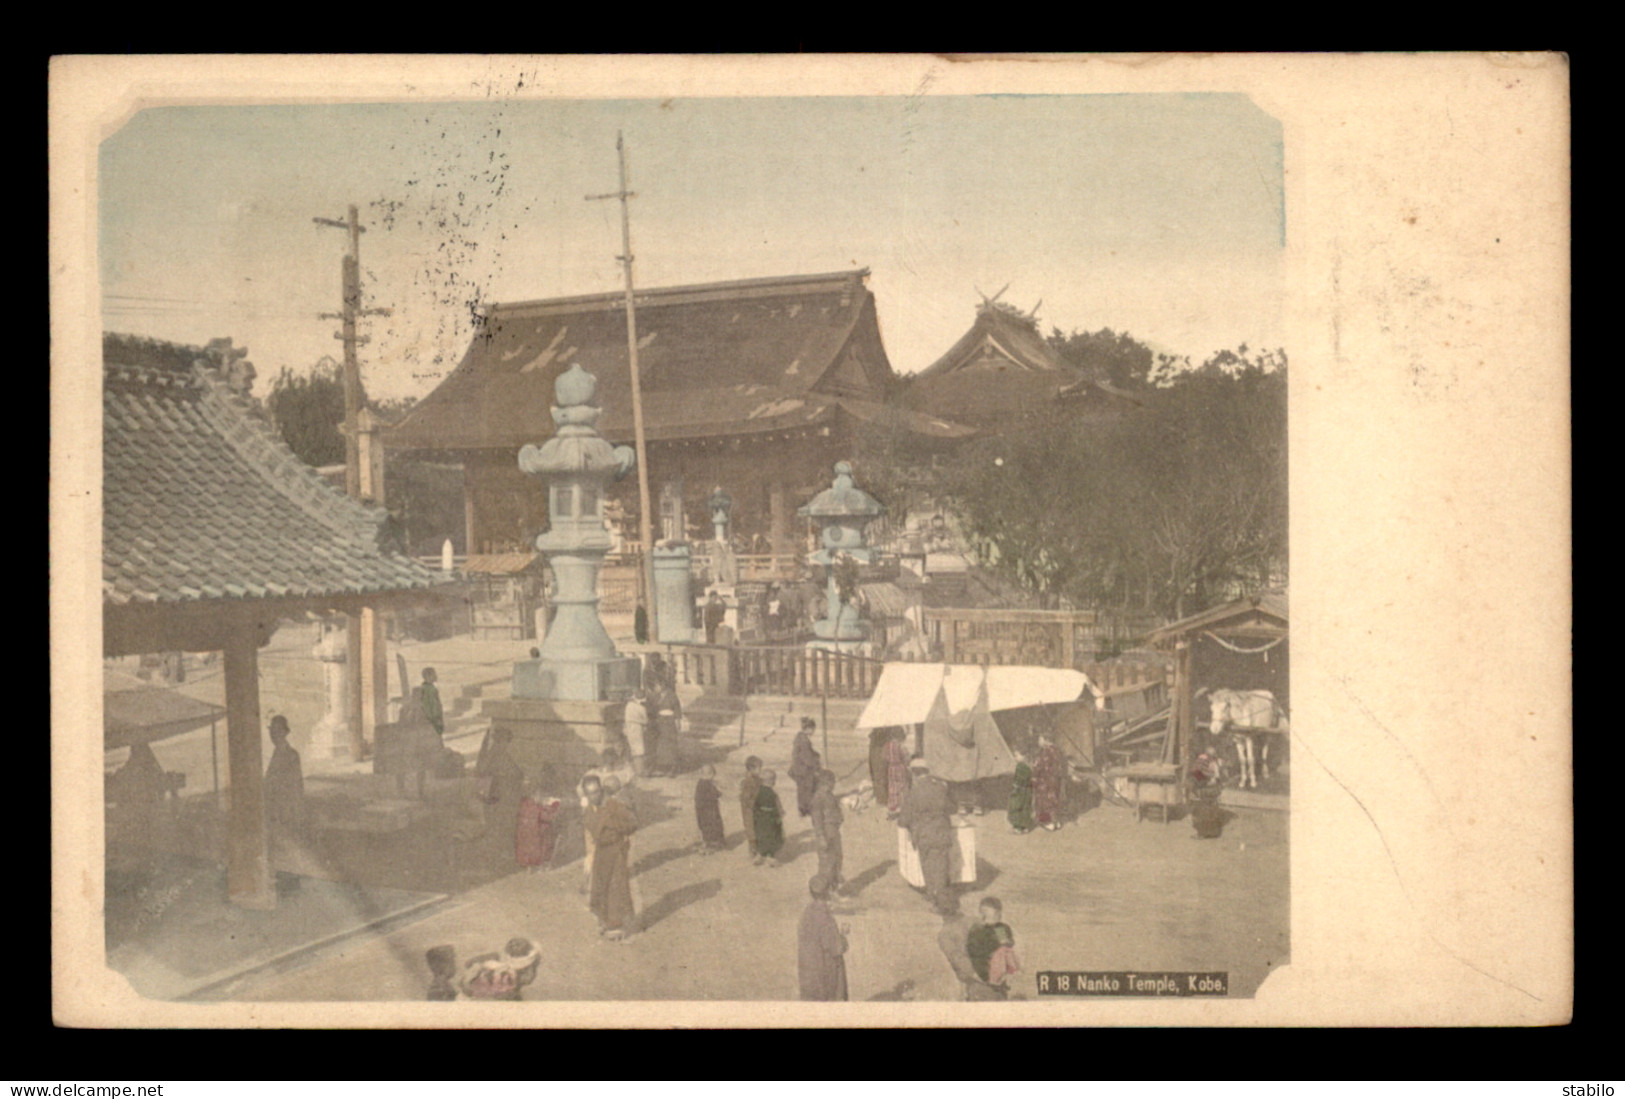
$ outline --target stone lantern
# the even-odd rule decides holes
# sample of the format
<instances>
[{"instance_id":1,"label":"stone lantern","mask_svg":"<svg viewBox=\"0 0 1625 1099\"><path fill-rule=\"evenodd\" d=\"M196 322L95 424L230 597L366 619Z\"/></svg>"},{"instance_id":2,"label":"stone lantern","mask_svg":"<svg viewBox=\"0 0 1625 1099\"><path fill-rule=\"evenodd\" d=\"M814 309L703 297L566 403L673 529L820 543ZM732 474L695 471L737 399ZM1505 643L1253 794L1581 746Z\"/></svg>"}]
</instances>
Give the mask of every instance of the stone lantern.
<instances>
[{"instance_id":1,"label":"stone lantern","mask_svg":"<svg viewBox=\"0 0 1625 1099\"><path fill-rule=\"evenodd\" d=\"M884 513L885 507L853 484L851 465L843 460L834 467L835 477L831 487L821 492L798 511L798 515L811 519L822 527L819 550L809 556L810 563L824 565L827 584L827 608L825 618L813 624L817 640L808 643L808 647L853 653L868 636L869 624L861 619L857 606L841 602L836 570L844 557L861 565L873 562L875 550L867 546L864 531L867 524Z\"/></svg>"},{"instance_id":2,"label":"stone lantern","mask_svg":"<svg viewBox=\"0 0 1625 1099\"><path fill-rule=\"evenodd\" d=\"M718 485L708 501L708 508L714 528L714 539L718 544L725 545L729 543L729 524L733 499Z\"/></svg>"},{"instance_id":3,"label":"stone lantern","mask_svg":"<svg viewBox=\"0 0 1625 1099\"><path fill-rule=\"evenodd\" d=\"M733 499L718 485L707 503L713 526L714 540L713 560L714 564L713 586L724 589L723 593L731 603L733 595L733 586L737 583L738 569L730 540L730 521ZM730 606L730 616L734 612Z\"/></svg>"},{"instance_id":4,"label":"stone lantern","mask_svg":"<svg viewBox=\"0 0 1625 1099\"><path fill-rule=\"evenodd\" d=\"M594 427L602 411L593 403L597 380L576 363L555 382L554 435L539 447L527 444L519 451L518 464L525 473L548 480L550 529L535 540L535 547L547 555L555 577L554 617L540 648L540 659L516 664L513 697L599 702L637 689L639 660L619 656L598 615L597 580L603 561L612 544L604 518L605 488L628 473L635 460L631 447L612 447Z\"/></svg>"}]
</instances>

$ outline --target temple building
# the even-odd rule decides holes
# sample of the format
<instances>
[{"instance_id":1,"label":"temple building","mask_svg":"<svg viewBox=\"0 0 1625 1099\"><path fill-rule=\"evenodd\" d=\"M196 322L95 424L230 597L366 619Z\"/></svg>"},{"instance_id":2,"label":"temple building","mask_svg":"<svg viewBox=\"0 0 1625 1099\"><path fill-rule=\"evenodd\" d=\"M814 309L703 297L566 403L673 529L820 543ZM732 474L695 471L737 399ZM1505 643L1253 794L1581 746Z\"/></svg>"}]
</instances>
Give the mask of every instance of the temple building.
<instances>
[{"instance_id":1,"label":"temple building","mask_svg":"<svg viewBox=\"0 0 1625 1099\"><path fill-rule=\"evenodd\" d=\"M1034 315L995 300L984 300L970 328L935 362L910 378L902 400L913 411L973 426L985 433L1021 430L1023 420L1060 411L1070 416L1121 413L1139 402L1099 378L1064 361L1045 340Z\"/></svg>"},{"instance_id":2,"label":"temple building","mask_svg":"<svg viewBox=\"0 0 1625 1099\"><path fill-rule=\"evenodd\" d=\"M655 540L711 537L707 500L719 485L733 498L731 533L743 550L786 555L805 553L807 531L795 510L826 486L835 461L858 459L866 431L932 446L968 436L971 430L941 418L904 409L895 401L898 382L881 340L874 298L863 270L639 290L636 299L639 366ZM385 437L391 452L434 453L463 463L466 553L479 554L524 550L547 525L545 486L521 473L516 458L521 446L539 443L553 431L549 413L556 377L576 363L599 379L600 431L614 445L634 442L624 294L610 293L489 306L461 364ZM623 516L620 537L637 538L639 505L635 477L614 487L607 514Z\"/></svg>"}]
</instances>

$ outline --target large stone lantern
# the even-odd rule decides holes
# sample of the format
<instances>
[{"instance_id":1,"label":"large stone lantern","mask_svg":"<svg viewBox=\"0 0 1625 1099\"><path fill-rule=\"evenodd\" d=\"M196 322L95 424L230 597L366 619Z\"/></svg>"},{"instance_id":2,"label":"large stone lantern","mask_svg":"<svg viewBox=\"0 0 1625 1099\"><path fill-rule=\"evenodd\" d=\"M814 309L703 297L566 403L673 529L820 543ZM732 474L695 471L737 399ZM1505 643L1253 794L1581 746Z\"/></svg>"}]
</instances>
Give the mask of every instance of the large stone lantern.
<instances>
[{"instance_id":1,"label":"large stone lantern","mask_svg":"<svg viewBox=\"0 0 1625 1099\"><path fill-rule=\"evenodd\" d=\"M516 665L513 695L520 698L602 701L636 688L638 659L619 656L598 615L597 578L612 543L604 518L605 489L610 481L620 479L633 467L634 453L630 447L614 447L600 436L595 426L602 410L593 403L597 380L577 363L555 381L556 406L551 409L556 434L540 446L526 445L519 451L518 464L525 473L548 480L550 529L535 540L535 547L547 555L555 577L554 616L540 647L540 659Z\"/></svg>"},{"instance_id":2,"label":"large stone lantern","mask_svg":"<svg viewBox=\"0 0 1625 1099\"><path fill-rule=\"evenodd\" d=\"M808 647L845 652L854 652L868 636L869 626L861 617L857 606L841 602L837 573L843 558L849 558L859 565L873 562L875 551L867 546L864 531L867 524L884 513L884 506L854 485L850 463L843 461L834 466L835 477L831 487L821 492L798 511L798 515L815 520L822 526L821 548L807 559L825 567L827 586L827 616L813 625L817 640L808 643Z\"/></svg>"}]
</instances>

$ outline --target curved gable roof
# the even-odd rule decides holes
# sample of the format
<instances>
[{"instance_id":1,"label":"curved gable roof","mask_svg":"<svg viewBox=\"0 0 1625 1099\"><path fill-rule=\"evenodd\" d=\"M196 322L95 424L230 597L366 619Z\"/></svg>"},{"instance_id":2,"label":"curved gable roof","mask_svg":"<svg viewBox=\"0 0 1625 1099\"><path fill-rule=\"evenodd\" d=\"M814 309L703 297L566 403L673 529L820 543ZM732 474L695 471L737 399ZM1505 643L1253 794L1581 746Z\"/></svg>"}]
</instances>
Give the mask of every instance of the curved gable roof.
<instances>
[{"instance_id":1,"label":"curved gable roof","mask_svg":"<svg viewBox=\"0 0 1625 1099\"><path fill-rule=\"evenodd\" d=\"M766 430L783 425L781 413L799 419L827 409L818 391L834 394L883 393L893 374L877 339L866 338L875 325L873 295L864 284L868 270L638 291L636 317L646 427L652 439ZM605 410L598 426L605 436L619 442L631 437L631 404L624 294L612 293L491 306L462 363L387 436L391 447L402 449L476 449L517 447L550 436L553 382L571 363L579 363L598 379L597 403Z\"/></svg>"}]
</instances>

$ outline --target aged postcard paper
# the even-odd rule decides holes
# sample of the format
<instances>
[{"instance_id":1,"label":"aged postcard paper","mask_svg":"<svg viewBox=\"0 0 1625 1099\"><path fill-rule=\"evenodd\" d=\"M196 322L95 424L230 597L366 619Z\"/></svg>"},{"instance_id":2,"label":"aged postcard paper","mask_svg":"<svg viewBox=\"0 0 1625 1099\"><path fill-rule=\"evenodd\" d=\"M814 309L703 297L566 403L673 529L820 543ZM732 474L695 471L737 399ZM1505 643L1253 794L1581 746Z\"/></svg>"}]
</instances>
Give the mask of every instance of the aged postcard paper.
<instances>
[{"instance_id":1,"label":"aged postcard paper","mask_svg":"<svg viewBox=\"0 0 1625 1099\"><path fill-rule=\"evenodd\" d=\"M1569 1020L1573 993L1567 62L1549 53L1414 56L60 57L51 68L54 1017L74 1026L594 1027L598 1026L1549 1025Z\"/></svg>"}]
</instances>

